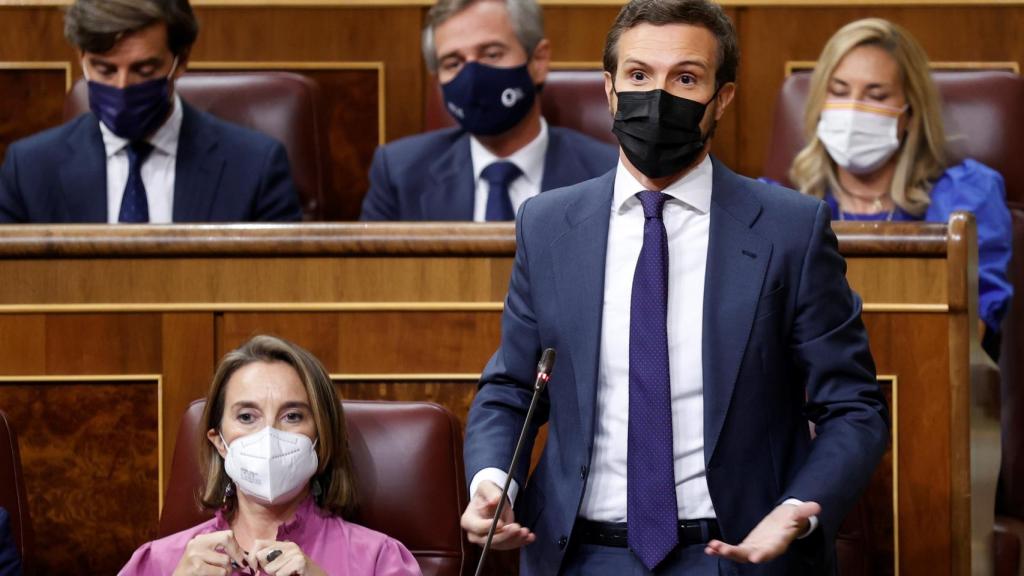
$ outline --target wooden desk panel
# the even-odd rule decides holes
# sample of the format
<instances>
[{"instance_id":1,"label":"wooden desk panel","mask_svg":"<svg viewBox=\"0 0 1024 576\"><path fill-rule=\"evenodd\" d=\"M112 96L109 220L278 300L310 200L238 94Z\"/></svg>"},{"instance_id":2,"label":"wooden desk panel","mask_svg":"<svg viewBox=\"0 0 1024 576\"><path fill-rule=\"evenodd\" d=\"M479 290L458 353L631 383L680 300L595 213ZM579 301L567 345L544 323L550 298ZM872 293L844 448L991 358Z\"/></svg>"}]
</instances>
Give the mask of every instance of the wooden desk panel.
<instances>
[{"instance_id":1,"label":"wooden desk panel","mask_svg":"<svg viewBox=\"0 0 1024 576\"><path fill-rule=\"evenodd\" d=\"M340 392L347 398L428 399L449 407L464 421L479 372L500 341L500 314L514 247L512 225L322 225L286 226L0 227L0 402L21 430L34 431L51 422L24 408L40 377L75 389L75 394L47 394L44 405L63 414L113 404L120 419L92 441L115 447L126 434L134 441L131 459L112 461L111 468L137 482L126 501L123 490L96 490L96 505L120 511L122 535L90 558L101 574L113 570L152 533L181 413L192 399L205 395L217 358L255 333L270 332L295 340L318 356L334 376ZM951 235L940 225L836 224L840 245L849 262L849 282L864 295L866 323L882 382L893 403L894 444L868 493L874 567L883 574L968 574L971 566L970 541L985 523L971 520L972 489L980 480L970 474L969 363L976 336L976 299L967 296L976 279L962 270L972 269L973 221L958 217ZM71 464L44 484L39 463L57 451L57 461L76 462L80 446L56 436L44 449L32 440L22 442L36 534L61 533L69 549L85 555L95 534L91 525L66 522L66 511L50 495L101 483L100 477L79 474ZM133 394L114 400L109 395L111 377L132 378ZM69 555L43 558L43 574L72 571Z\"/></svg>"}]
</instances>

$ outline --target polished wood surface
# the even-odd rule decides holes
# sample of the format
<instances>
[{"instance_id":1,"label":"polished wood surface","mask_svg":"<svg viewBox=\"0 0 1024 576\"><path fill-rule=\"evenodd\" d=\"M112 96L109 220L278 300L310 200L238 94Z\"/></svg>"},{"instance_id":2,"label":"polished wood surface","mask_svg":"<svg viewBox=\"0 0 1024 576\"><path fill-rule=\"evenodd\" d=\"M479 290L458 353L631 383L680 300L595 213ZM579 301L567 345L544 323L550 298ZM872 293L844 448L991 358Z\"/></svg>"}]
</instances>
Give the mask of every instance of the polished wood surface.
<instances>
[{"instance_id":1,"label":"polished wood surface","mask_svg":"<svg viewBox=\"0 0 1024 576\"><path fill-rule=\"evenodd\" d=\"M202 30L191 58L196 67L230 64L230 69L283 69L311 75L322 83L331 119L332 186L346 218L355 218L364 194L373 146L382 138L387 142L422 131L424 98L430 80L420 54L420 34L427 5L414 2L221 2L195 2ZM712 150L725 163L743 174L760 176L770 140L773 105L789 62L816 60L827 38L844 23L870 15L888 18L906 27L919 39L933 61L1024 63L1024 46L1018 34L1024 27L1024 12L1018 3L862 2L852 7L843 2L726 2L738 31L742 52L737 97L717 128ZM0 127L0 152L15 139L59 122L59 104L65 88L55 70L7 69L4 64L67 63L76 79L81 74L74 50L63 40L60 3L0 2ZM545 2L545 21L555 64L600 62L606 33L622 2L585 1ZM343 64L351 69L323 69L324 63Z\"/></svg>"},{"instance_id":2,"label":"polished wood surface","mask_svg":"<svg viewBox=\"0 0 1024 576\"><path fill-rule=\"evenodd\" d=\"M0 406L18 405L11 418L21 430L50 430L46 447L29 441L23 448L36 533L59 530L77 547L93 536L90 525L67 522L65 507L54 505L53 497L102 481L93 475L61 476L43 482L38 466L55 450L70 459L79 445L58 435L76 431L25 407L25 396L54 385L31 379L44 377L75 392L45 396L77 426L92 420L72 416L82 408L116 404L111 410L126 424L102 443L110 447L125 434L138 444L124 460L110 461L106 473L142 478L131 499L117 502L124 534L91 561L104 568L120 564L151 532L181 413L192 399L205 395L217 358L256 333L274 333L306 346L324 362L345 398L429 399L447 406L464 421L478 374L500 341L500 316L515 244L511 225L403 225L322 224L314 225L4 227L0 236L0 342ZM894 442L865 499L873 522L871 559L879 574L969 574L970 544L980 526L971 518L980 479L974 471L970 441L976 417L969 410L970 349L976 346L976 303L971 295L973 221L958 216L949 229L944 225L836 223L840 249L849 258L848 280L864 299L864 315L882 384L893 403ZM131 378L132 394L112 399L105 388L113 377ZM44 574L73 569L66 556L53 556Z\"/></svg>"}]
</instances>

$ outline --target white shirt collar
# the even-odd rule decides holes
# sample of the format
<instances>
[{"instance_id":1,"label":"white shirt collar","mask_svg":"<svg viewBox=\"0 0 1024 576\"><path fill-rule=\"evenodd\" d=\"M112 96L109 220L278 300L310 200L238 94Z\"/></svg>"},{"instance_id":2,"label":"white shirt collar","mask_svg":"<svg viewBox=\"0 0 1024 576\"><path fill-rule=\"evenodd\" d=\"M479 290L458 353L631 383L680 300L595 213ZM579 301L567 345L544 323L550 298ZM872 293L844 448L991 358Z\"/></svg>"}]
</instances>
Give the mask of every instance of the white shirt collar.
<instances>
[{"instance_id":1,"label":"white shirt collar","mask_svg":"<svg viewBox=\"0 0 1024 576\"><path fill-rule=\"evenodd\" d=\"M179 96L176 92L173 98L172 111L169 117L160 128L146 140L153 145L155 150L172 157L176 157L178 143L183 117L183 107ZM114 134L101 120L100 126L107 158L113 157L129 145L129 141Z\"/></svg>"},{"instance_id":2,"label":"white shirt collar","mask_svg":"<svg viewBox=\"0 0 1024 576\"><path fill-rule=\"evenodd\" d=\"M713 166L710 155L706 155L702 162L683 177L660 192L667 194L702 214L706 214L710 209L712 189ZM628 209L632 203L640 204L635 194L646 189L628 170L620 158L614 182L613 211L621 213Z\"/></svg>"},{"instance_id":3,"label":"white shirt collar","mask_svg":"<svg viewBox=\"0 0 1024 576\"><path fill-rule=\"evenodd\" d=\"M524 179L530 184L540 185L544 169L544 162L549 139L547 123L543 117L540 117L541 127L539 134L525 146L506 158L500 158L493 154L474 136L470 137L471 158L475 182L479 182L481 173L485 168L494 162L500 160L510 161L522 171Z\"/></svg>"}]
</instances>

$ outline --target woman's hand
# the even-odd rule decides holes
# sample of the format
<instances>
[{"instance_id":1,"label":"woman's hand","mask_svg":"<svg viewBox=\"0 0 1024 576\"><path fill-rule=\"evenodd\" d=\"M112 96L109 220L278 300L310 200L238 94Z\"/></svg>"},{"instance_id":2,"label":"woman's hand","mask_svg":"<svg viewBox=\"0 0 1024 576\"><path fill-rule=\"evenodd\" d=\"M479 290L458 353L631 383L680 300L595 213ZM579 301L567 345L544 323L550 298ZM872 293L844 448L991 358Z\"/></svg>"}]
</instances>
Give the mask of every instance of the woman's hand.
<instances>
[{"instance_id":1,"label":"woman's hand","mask_svg":"<svg viewBox=\"0 0 1024 576\"><path fill-rule=\"evenodd\" d=\"M247 566L247 560L244 554L237 544L231 530L222 531L199 535L190 540L181 559L174 572L174 576L226 576L231 574L237 569Z\"/></svg>"},{"instance_id":2,"label":"woman's hand","mask_svg":"<svg viewBox=\"0 0 1024 576\"><path fill-rule=\"evenodd\" d=\"M326 576L326 573L304 554L297 544L290 542L279 542L268 540L257 540L248 555L248 561L249 565L257 568L271 576Z\"/></svg>"}]
</instances>

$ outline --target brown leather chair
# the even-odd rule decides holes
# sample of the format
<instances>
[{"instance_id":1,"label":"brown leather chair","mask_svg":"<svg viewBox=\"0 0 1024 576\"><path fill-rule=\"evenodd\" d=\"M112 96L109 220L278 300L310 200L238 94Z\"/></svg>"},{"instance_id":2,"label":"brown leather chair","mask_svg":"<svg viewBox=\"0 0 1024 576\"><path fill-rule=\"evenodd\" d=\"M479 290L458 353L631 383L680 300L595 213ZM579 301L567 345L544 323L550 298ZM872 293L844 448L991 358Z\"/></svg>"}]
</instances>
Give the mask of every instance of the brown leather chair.
<instances>
[{"instance_id":1,"label":"brown leather chair","mask_svg":"<svg viewBox=\"0 0 1024 576\"><path fill-rule=\"evenodd\" d=\"M177 81L176 88L184 100L195 107L227 121L259 131L280 141L288 152L292 175L300 196L305 220L340 219L340 206L332 196L328 170L329 156L328 121L325 114L318 84L309 77L289 72L189 72ZM64 117L67 121L89 110L86 81L79 79L65 99Z\"/></svg>"},{"instance_id":2,"label":"brown leather chair","mask_svg":"<svg viewBox=\"0 0 1024 576\"><path fill-rule=\"evenodd\" d=\"M574 129L602 141L618 145L614 135L611 131L612 123L604 90L603 72L599 70L551 70L541 93L542 113L551 125ZM427 92L425 112L425 130L432 130L455 125L455 121L445 109L440 87L436 82L430 82Z\"/></svg>"},{"instance_id":3,"label":"brown leather chair","mask_svg":"<svg viewBox=\"0 0 1024 576\"><path fill-rule=\"evenodd\" d=\"M343 405L360 500L360 511L354 521L395 538L403 543L415 556L425 576L455 576L461 574L466 564L468 545L458 524L467 500L462 454L462 438L459 423L451 413L439 405L421 402L344 401ZM199 508L197 496L201 487L197 455L198 442L205 437L200 423L206 400L195 400L182 417L159 528L159 536L171 534L205 521L212 516Z\"/></svg>"},{"instance_id":4,"label":"brown leather chair","mask_svg":"<svg viewBox=\"0 0 1024 576\"><path fill-rule=\"evenodd\" d=\"M1002 416L1002 461L996 507L995 543L997 575L1024 575L1022 552L1024 548L1024 160L1024 78L1007 71L982 71L934 70L933 76L943 101L943 114L953 159L973 158L999 171L1005 179L1007 200L1013 222L1013 256L1008 274L1016 289L1003 325L1003 338L1000 359ZM763 175L789 185L788 170L793 158L803 145L803 112L810 81L810 72L799 72L786 79L776 102L773 134Z\"/></svg>"},{"instance_id":5,"label":"brown leather chair","mask_svg":"<svg viewBox=\"0 0 1024 576\"><path fill-rule=\"evenodd\" d=\"M23 569L26 574L32 574L31 566L33 539L32 526L27 504L27 497L22 474L22 469L16 432L4 412L0 410L0 506L6 509L9 515L11 535L22 559Z\"/></svg>"}]
</instances>

